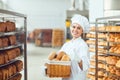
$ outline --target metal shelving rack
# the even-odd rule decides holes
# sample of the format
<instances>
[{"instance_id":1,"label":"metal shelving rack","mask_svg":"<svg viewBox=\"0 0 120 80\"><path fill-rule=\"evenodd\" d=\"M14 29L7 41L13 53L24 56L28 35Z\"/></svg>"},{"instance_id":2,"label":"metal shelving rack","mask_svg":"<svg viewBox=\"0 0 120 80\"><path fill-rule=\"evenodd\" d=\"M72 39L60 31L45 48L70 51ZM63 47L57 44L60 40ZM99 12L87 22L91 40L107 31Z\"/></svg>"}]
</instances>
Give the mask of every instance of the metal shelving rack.
<instances>
[{"instance_id":1,"label":"metal shelving rack","mask_svg":"<svg viewBox=\"0 0 120 80\"><path fill-rule=\"evenodd\" d=\"M16 19L21 19L23 23L22 28L23 28L23 32L22 32L24 35L24 39L22 44L24 45L22 45L23 49L23 54L22 54L24 58L23 62L24 60L24 67L23 65L24 69L24 80L27 80L27 47L26 40L27 26L27 16L23 14L12 11L0 9L0 17L2 21L3 19L3 21L7 18L11 19L9 18L11 18L15 20ZM7 33L5 33L0 33L0 35L3 35ZM18 33L20 32L15 32Z\"/></svg>"},{"instance_id":2,"label":"metal shelving rack","mask_svg":"<svg viewBox=\"0 0 120 80\"><path fill-rule=\"evenodd\" d=\"M95 76L95 80L98 80L98 61L99 63L98 57L99 53L98 55L98 45L99 47L98 42L98 34L102 32L103 33L109 34L108 35L108 37L110 32L111 34L111 31L100 31L99 32L98 27L103 26L120 26L120 16L111 16L109 17L105 17L97 18L96 21L96 25L94 26L96 26L95 30L96 28L95 33L96 38L95 47L95 51L96 55L95 60L96 58L96 63L95 68L96 66ZM110 54L109 52L109 48L107 47L110 47L109 42L107 42L107 46L106 50L107 48L106 56L112 55ZM117 31L112 31L112 33L120 33L120 31L115 32ZM120 57L119 55L113 54L111 54L113 55L119 57ZM103 22L103 24L98 24L102 22Z\"/></svg>"}]
</instances>

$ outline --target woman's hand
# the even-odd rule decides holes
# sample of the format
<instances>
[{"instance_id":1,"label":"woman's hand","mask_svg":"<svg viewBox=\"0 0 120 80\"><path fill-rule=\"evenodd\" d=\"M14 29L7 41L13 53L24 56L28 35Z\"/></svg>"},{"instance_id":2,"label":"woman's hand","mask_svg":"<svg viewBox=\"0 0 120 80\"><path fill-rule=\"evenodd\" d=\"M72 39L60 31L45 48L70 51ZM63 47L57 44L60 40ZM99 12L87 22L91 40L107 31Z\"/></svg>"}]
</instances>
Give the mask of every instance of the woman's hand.
<instances>
[{"instance_id":1,"label":"woman's hand","mask_svg":"<svg viewBox=\"0 0 120 80\"><path fill-rule=\"evenodd\" d=\"M82 60L78 63L80 65L78 66L82 69L80 70L83 70Z\"/></svg>"}]
</instances>

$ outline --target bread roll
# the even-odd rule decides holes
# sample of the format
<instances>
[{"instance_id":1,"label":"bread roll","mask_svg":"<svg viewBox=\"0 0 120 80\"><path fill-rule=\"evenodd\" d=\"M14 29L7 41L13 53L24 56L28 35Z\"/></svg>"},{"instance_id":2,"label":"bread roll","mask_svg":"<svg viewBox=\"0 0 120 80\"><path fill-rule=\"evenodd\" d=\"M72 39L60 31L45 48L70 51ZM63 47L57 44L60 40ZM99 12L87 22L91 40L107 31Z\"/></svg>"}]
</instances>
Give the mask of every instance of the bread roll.
<instances>
[{"instance_id":1,"label":"bread roll","mask_svg":"<svg viewBox=\"0 0 120 80\"><path fill-rule=\"evenodd\" d=\"M53 60L56 56L56 52L51 52L48 57L49 60Z\"/></svg>"},{"instance_id":2,"label":"bread roll","mask_svg":"<svg viewBox=\"0 0 120 80\"><path fill-rule=\"evenodd\" d=\"M113 56L109 56L107 57L106 58L106 63L113 65L115 65L117 63L118 59L117 57Z\"/></svg>"},{"instance_id":3,"label":"bread roll","mask_svg":"<svg viewBox=\"0 0 120 80\"><path fill-rule=\"evenodd\" d=\"M63 55L63 58L62 56L61 61L70 61L70 59L68 55Z\"/></svg>"},{"instance_id":4,"label":"bread roll","mask_svg":"<svg viewBox=\"0 0 120 80\"><path fill-rule=\"evenodd\" d=\"M90 61L90 65L92 66L95 66L95 61Z\"/></svg>"},{"instance_id":5,"label":"bread roll","mask_svg":"<svg viewBox=\"0 0 120 80\"><path fill-rule=\"evenodd\" d=\"M64 56L63 55L67 54L63 51L60 51L57 55L56 59L57 57L57 59L62 60L60 59Z\"/></svg>"},{"instance_id":6,"label":"bread roll","mask_svg":"<svg viewBox=\"0 0 120 80\"><path fill-rule=\"evenodd\" d=\"M90 31L95 31L95 26L91 26L93 27L90 27Z\"/></svg>"},{"instance_id":7,"label":"bread roll","mask_svg":"<svg viewBox=\"0 0 120 80\"><path fill-rule=\"evenodd\" d=\"M89 68L88 72L89 71L90 72L94 72L95 74L95 68Z\"/></svg>"},{"instance_id":8,"label":"bread roll","mask_svg":"<svg viewBox=\"0 0 120 80\"><path fill-rule=\"evenodd\" d=\"M117 69L115 74L118 76L120 76L120 69Z\"/></svg>"},{"instance_id":9,"label":"bread roll","mask_svg":"<svg viewBox=\"0 0 120 80\"><path fill-rule=\"evenodd\" d=\"M116 67L120 68L120 60L118 60L116 64Z\"/></svg>"}]
</instances>

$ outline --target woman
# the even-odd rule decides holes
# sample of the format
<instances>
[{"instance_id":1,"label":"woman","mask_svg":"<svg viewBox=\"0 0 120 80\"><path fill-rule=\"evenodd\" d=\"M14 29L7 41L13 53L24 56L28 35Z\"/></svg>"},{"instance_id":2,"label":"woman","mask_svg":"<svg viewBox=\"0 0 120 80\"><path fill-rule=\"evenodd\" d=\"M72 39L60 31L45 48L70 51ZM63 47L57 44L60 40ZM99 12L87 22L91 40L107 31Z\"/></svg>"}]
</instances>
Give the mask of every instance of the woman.
<instances>
[{"instance_id":1,"label":"woman","mask_svg":"<svg viewBox=\"0 0 120 80\"><path fill-rule=\"evenodd\" d=\"M71 20L72 22L70 29L72 37L73 37L70 41L65 43L60 50L61 51L63 51L67 53L67 56L68 54L71 60L71 76L68 78L64 78L61 80L86 80L86 74L89 67L89 58L90 58L87 44L85 42L81 37L81 35L84 31L85 33L87 28L88 31L89 27L89 23L86 17L85 17L77 14L73 16Z\"/></svg>"}]
</instances>

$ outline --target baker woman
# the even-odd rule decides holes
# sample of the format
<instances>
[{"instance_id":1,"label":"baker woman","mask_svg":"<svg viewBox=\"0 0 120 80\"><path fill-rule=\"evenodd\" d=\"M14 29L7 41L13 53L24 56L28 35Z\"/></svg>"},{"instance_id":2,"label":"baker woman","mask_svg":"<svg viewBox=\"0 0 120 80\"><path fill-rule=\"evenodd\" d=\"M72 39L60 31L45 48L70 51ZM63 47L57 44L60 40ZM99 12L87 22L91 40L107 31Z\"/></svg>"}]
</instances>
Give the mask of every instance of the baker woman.
<instances>
[{"instance_id":1,"label":"baker woman","mask_svg":"<svg viewBox=\"0 0 120 80\"><path fill-rule=\"evenodd\" d=\"M89 60L90 62L90 57L89 53L88 46L84 40L83 40L81 36L83 32L88 32L90 26L89 25L88 19L85 17L81 15L77 14L75 14L71 19L71 25L70 29L72 37L72 39L68 42L67 42L61 47L60 51L63 51L67 53L67 56L68 54L71 60L71 76L68 78L62 78L62 80L86 80L86 77L87 71L89 67L90 63Z\"/></svg>"}]
</instances>

